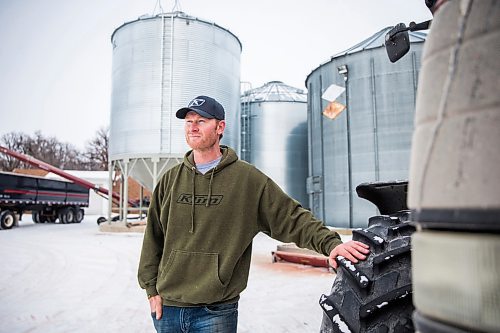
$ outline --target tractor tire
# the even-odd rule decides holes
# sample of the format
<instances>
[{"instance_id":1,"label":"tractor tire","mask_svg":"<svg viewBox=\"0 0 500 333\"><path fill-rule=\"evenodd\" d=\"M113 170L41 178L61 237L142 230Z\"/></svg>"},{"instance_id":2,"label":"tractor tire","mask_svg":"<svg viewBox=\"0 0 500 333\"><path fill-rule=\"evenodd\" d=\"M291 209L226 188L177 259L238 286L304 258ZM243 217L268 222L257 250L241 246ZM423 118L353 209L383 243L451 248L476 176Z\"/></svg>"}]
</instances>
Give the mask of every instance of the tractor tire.
<instances>
[{"instance_id":1,"label":"tractor tire","mask_svg":"<svg viewBox=\"0 0 500 333\"><path fill-rule=\"evenodd\" d=\"M403 211L395 214L370 217L368 228L361 230L353 230L353 240L362 242L370 246L370 253L366 260L354 264L345 258L340 256L336 259L339 267L330 295L321 295L320 304L324 311L321 333L340 332L356 332L360 333L369 332L385 333L394 332L414 332L412 313L414 309L412 302L411 257L411 236L415 229L409 222L409 211Z\"/></svg>"}]
</instances>

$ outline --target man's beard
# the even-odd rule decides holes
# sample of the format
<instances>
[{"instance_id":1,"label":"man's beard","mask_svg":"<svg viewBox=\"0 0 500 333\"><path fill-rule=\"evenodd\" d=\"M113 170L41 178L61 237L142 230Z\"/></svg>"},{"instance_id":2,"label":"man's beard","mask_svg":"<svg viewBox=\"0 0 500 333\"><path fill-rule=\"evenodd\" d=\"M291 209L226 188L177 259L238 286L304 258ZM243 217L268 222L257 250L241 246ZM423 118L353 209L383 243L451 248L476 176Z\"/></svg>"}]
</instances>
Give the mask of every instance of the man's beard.
<instances>
[{"instance_id":1,"label":"man's beard","mask_svg":"<svg viewBox=\"0 0 500 333\"><path fill-rule=\"evenodd\" d=\"M209 150L213 147L214 147L217 142L217 133L213 133L215 134L204 138L195 138L195 140L194 140L187 135L186 140L189 146L194 150L201 150L199 151Z\"/></svg>"}]
</instances>

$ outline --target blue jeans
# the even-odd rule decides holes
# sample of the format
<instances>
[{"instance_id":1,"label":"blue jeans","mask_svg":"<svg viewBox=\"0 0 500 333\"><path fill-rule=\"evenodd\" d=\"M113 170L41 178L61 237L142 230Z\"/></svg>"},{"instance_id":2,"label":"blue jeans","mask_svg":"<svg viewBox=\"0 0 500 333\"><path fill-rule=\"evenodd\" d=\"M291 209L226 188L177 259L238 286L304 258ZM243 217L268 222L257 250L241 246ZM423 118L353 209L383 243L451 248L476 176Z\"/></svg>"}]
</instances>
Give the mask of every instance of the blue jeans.
<instances>
[{"instance_id":1,"label":"blue jeans","mask_svg":"<svg viewBox=\"0 0 500 333\"><path fill-rule=\"evenodd\" d=\"M237 329L238 307L238 302L230 304L214 305L195 307L183 307L163 306L162 311L163 311L161 320L156 320L156 313L151 314L155 328L158 333L232 333L236 333Z\"/></svg>"}]
</instances>

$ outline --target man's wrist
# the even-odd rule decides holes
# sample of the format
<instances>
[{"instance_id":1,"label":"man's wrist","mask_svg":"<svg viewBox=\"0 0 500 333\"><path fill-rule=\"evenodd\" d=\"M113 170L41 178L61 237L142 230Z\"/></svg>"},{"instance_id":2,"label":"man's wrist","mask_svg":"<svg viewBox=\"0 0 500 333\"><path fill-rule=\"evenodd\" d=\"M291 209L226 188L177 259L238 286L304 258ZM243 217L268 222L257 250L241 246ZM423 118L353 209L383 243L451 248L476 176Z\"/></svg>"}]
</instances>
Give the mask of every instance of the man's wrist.
<instances>
[{"instance_id":1,"label":"man's wrist","mask_svg":"<svg viewBox=\"0 0 500 333\"><path fill-rule=\"evenodd\" d=\"M155 286L151 286L153 287L149 287L145 289L147 296L148 299L157 295L158 295L158 291L157 291Z\"/></svg>"}]
</instances>

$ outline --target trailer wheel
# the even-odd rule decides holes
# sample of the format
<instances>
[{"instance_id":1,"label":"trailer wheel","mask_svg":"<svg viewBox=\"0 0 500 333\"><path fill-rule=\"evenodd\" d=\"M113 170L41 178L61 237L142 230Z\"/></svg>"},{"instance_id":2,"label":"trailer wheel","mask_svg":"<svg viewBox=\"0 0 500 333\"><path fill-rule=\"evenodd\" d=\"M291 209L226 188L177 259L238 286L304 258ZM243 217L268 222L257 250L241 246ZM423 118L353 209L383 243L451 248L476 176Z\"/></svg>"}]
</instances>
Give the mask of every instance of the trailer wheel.
<instances>
[{"instance_id":1,"label":"trailer wheel","mask_svg":"<svg viewBox=\"0 0 500 333\"><path fill-rule=\"evenodd\" d=\"M42 211L38 211L35 213L34 211L32 214L32 218L35 223L45 223L49 221L49 218L46 216L42 214Z\"/></svg>"},{"instance_id":2,"label":"trailer wheel","mask_svg":"<svg viewBox=\"0 0 500 333\"><path fill-rule=\"evenodd\" d=\"M60 211L59 216L60 221L65 224L68 223L74 223L75 221L75 214L74 210L70 207L65 207L67 208L64 208Z\"/></svg>"},{"instance_id":3,"label":"trailer wheel","mask_svg":"<svg viewBox=\"0 0 500 333\"><path fill-rule=\"evenodd\" d=\"M7 210L0 212L0 229L10 229L17 224L17 217L15 213L11 211Z\"/></svg>"},{"instance_id":4,"label":"trailer wheel","mask_svg":"<svg viewBox=\"0 0 500 333\"><path fill-rule=\"evenodd\" d=\"M84 218L84 210L80 208L76 207L75 210L75 221L73 222L80 223Z\"/></svg>"},{"instance_id":5,"label":"trailer wheel","mask_svg":"<svg viewBox=\"0 0 500 333\"><path fill-rule=\"evenodd\" d=\"M341 256L337 258L339 268L330 296L321 295L320 304L325 313L320 332L414 332L412 317L413 308L412 301L411 268L411 235L416 229L407 222L409 215L408 211L388 216L375 216L369 219L369 228L361 230L353 230L353 239L368 244L371 252L366 260L354 264Z\"/></svg>"},{"instance_id":6,"label":"trailer wheel","mask_svg":"<svg viewBox=\"0 0 500 333\"><path fill-rule=\"evenodd\" d=\"M40 211L32 211L32 219L34 223L40 223Z\"/></svg>"},{"instance_id":7,"label":"trailer wheel","mask_svg":"<svg viewBox=\"0 0 500 333\"><path fill-rule=\"evenodd\" d=\"M66 215L67 223L75 223L75 212L73 208L69 207L66 210Z\"/></svg>"},{"instance_id":8,"label":"trailer wheel","mask_svg":"<svg viewBox=\"0 0 500 333\"><path fill-rule=\"evenodd\" d=\"M73 209L69 208L71 207L67 207L59 210L58 215L58 217L61 223L65 224L68 223L73 223L74 221L74 217L75 215Z\"/></svg>"},{"instance_id":9,"label":"trailer wheel","mask_svg":"<svg viewBox=\"0 0 500 333\"><path fill-rule=\"evenodd\" d=\"M66 218L65 209L60 209L57 214L59 219L59 222L63 224L64 224L68 223L66 222Z\"/></svg>"}]
</instances>

